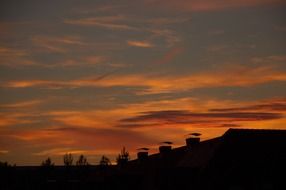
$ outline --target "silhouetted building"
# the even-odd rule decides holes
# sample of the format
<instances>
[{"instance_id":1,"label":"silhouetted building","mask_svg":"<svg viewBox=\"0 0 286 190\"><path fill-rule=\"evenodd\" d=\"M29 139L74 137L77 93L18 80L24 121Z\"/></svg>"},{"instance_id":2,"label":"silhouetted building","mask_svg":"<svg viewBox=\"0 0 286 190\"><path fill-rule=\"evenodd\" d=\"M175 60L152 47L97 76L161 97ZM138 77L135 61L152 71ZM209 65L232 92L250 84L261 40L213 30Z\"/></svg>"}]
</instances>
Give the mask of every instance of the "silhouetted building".
<instances>
[{"instance_id":1,"label":"silhouetted building","mask_svg":"<svg viewBox=\"0 0 286 190\"><path fill-rule=\"evenodd\" d=\"M189 189L193 190L210 189L220 189L224 190L235 189L281 189L285 190L286 186L284 181L286 168L286 130L239 129L229 129L225 134L219 137L204 141L200 141L198 135L187 138L185 146L173 148L169 145L163 145L159 147L159 153L155 154L149 155L147 149L141 150L137 153L138 158L127 162L123 167L111 166L104 168L96 166L77 167L73 166L68 169L64 167L56 166L48 168L38 167L25 167L7 168L0 171L1 179L4 179L0 185L0 189L90 189L148 189L152 190L169 189Z\"/></svg>"}]
</instances>

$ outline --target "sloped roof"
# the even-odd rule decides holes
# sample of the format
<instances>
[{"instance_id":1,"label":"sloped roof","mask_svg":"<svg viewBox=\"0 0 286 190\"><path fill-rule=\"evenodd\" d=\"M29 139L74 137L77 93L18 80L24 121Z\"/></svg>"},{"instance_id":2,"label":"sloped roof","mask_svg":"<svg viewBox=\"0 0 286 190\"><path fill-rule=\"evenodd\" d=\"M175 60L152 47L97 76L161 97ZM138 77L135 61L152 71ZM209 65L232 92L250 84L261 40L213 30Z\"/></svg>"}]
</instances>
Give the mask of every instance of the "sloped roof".
<instances>
[{"instance_id":1,"label":"sloped roof","mask_svg":"<svg viewBox=\"0 0 286 190\"><path fill-rule=\"evenodd\" d=\"M231 128L220 137L215 138L201 142L192 148L185 146L172 149L168 154L164 155L159 153L150 155L148 157L145 161L135 160L129 161L126 168L133 170L150 170L158 168L168 168L183 167L203 169L213 160L224 160L223 157L231 159L239 159L239 157L245 157L245 159L257 159L259 155L263 156L265 152L272 152L276 154L283 148L286 148L286 130L258 129L233 129Z\"/></svg>"},{"instance_id":2,"label":"sloped roof","mask_svg":"<svg viewBox=\"0 0 286 190\"><path fill-rule=\"evenodd\" d=\"M216 152L216 159L224 160L227 159L237 159L250 161L253 160L261 160L264 158L271 156L278 156L286 153L286 130L254 129L229 129L221 138L222 142L219 148Z\"/></svg>"},{"instance_id":3,"label":"sloped roof","mask_svg":"<svg viewBox=\"0 0 286 190\"><path fill-rule=\"evenodd\" d=\"M221 137L218 137L216 138L200 142L197 146L195 146L186 152L186 153L182 159L178 162L177 166L180 167L200 168L204 168L212 157L217 147L220 145L221 141Z\"/></svg>"}]
</instances>

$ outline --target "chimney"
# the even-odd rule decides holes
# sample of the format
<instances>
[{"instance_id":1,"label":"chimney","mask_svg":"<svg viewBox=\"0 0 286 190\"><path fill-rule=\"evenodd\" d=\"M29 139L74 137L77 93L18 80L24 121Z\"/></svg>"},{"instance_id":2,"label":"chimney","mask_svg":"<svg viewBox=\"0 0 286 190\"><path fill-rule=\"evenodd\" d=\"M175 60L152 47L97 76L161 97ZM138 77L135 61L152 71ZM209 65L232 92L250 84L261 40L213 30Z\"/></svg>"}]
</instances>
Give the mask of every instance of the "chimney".
<instances>
[{"instance_id":1,"label":"chimney","mask_svg":"<svg viewBox=\"0 0 286 190\"><path fill-rule=\"evenodd\" d=\"M137 153L137 157L139 161L142 161L147 160L148 156L148 152L146 151L141 151Z\"/></svg>"},{"instance_id":2,"label":"chimney","mask_svg":"<svg viewBox=\"0 0 286 190\"><path fill-rule=\"evenodd\" d=\"M200 138L198 137L190 137L186 139L186 142L187 148L193 148L200 143Z\"/></svg>"},{"instance_id":3,"label":"chimney","mask_svg":"<svg viewBox=\"0 0 286 190\"><path fill-rule=\"evenodd\" d=\"M159 150L160 154L164 155L170 152L171 152L171 146L169 145L161 145L163 146L159 146Z\"/></svg>"}]
</instances>

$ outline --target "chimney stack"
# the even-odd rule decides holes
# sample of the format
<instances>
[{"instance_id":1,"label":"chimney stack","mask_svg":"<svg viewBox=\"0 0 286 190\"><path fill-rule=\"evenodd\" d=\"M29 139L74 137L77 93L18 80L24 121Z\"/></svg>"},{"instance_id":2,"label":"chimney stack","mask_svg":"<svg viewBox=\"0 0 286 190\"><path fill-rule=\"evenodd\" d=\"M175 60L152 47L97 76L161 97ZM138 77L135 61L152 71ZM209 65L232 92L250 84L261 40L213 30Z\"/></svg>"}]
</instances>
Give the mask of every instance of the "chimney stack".
<instances>
[{"instance_id":1,"label":"chimney stack","mask_svg":"<svg viewBox=\"0 0 286 190\"><path fill-rule=\"evenodd\" d=\"M171 148L173 148L169 145L161 145L163 146L159 146L159 150L160 154L164 155L170 152L171 152Z\"/></svg>"},{"instance_id":2,"label":"chimney stack","mask_svg":"<svg viewBox=\"0 0 286 190\"><path fill-rule=\"evenodd\" d=\"M192 148L200 143L200 138L198 137L191 137L186 139L186 144L188 148Z\"/></svg>"},{"instance_id":3,"label":"chimney stack","mask_svg":"<svg viewBox=\"0 0 286 190\"><path fill-rule=\"evenodd\" d=\"M190 133L192 134L188 134L192 136L186 139L186 144L187 148L193 148L199 144L200 142L200 137L198 137L202 135L199 133Z\"/></svg>"},{"instance_id":4,"label":"chimney stack","mask_svg":"<svg viewBox=\"0 0 286 190\"><path fill-rule=\"evenodd\" d=\"M137 159L141 162L147 160L148 156L148 152L149 148L140 148L136 150L140 151L137 153Z\"/></svg>"},{"instance_id":5,"label":"chimney stack","mask_svg":"<svg viewBox=\"0 0 286 190\"><path fill-rule=\"evenodd\" d=\"M147 160L148 156L148 152L145 152L141 151L137 153L137 157L139 161L142 161Z\"/></svg>"},{"instance_id":6,"label":"chimney stack","mask_svg":"<svg viewBox=\"0 0 286 190\"><path fill-rule=\"evenodd\" d=\"M159 151L161 155L164 155L170 152L171 152L172 147L171 146L173 143L170 141L164 141L166 142L161 142L161 144L165 144L164 145L159 146Z\"/></svg>"}]
</instances>

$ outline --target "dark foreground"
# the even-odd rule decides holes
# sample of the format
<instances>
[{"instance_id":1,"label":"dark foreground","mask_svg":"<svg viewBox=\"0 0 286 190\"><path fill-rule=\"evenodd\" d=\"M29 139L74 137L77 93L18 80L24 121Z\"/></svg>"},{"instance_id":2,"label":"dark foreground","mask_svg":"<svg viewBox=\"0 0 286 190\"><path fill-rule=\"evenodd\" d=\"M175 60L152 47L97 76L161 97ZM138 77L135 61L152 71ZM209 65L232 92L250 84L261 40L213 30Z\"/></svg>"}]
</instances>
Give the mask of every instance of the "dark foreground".
<instances>
[{"instance_id":1,"label":"dark foreground","mask_svg":"<svg viewBox=\"0 0 286 190\"><path fill-rule=\"evenodd\" d=\"M147 153L138 153L138 159L130 161L119 166L82 166L78 167L74 166L67 167L61 166L39 167L0 167L1 180L0 185L0 190L30 190L37 189L41 190L50 189L55 190L62 189L96 189L100 190L119 189L148 189L152 190L195 189L216 189L229 190L233 189L266 190L276 189L286 190L286 184L285 176L286 166L286 130L260 130L230 129L223 136L202 142L199 142L199 138L190 138L186 140L186 146L172 149L170 146L160 146L160 153L148 156Z\"/></svg>"}]
</instances>

